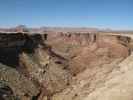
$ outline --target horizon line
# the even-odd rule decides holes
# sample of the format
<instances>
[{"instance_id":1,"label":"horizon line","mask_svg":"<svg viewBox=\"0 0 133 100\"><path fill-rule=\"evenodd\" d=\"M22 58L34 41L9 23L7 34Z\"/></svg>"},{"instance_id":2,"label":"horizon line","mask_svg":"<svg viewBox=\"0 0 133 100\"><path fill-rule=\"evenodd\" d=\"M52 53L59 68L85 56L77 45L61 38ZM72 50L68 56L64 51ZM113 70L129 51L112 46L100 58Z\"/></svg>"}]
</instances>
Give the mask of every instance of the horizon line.
<instances>
[{"instance_id":1,"label":"horizon line","mask_svg":"<svg viewBox=\"0 0 133 100\"><path fill-rule=\"evenodd\" d=\"M27 28L38 28L36 29L42 28L46 28L44 27L49 28L71 28L84 29L82 28L87 29L91 29L104 30L117 31L133 31L133 28L128 28L130 29L126 28L125 29L121 28L114 28L99 26L91 26L93 27L89 26L63 26L59 25L61 26L57 25L58 26L54 25L46 25L32 26L28 25L18 24L18 25L4 26L0 26L0 29L10 29L15 28L22 25L26 27Z\"/></svg>"}]
</instances>

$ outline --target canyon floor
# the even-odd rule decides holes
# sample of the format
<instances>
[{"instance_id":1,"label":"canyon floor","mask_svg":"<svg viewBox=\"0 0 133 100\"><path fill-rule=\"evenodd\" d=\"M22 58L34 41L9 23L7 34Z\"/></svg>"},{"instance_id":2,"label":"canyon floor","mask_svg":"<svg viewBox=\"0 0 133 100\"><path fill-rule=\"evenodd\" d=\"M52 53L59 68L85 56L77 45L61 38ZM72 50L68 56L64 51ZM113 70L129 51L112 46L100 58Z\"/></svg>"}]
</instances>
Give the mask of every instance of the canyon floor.
<instances>
[{"instance_id":1,"label":"canyon floor","mask_svg":"<svg viewBox=\"0 0 133 100\"><path fill-rule=\"evenodd\" d=\"M25 33L19 32L21 33L1 33L0 36L0 100L133 100L133 53L133 34L123 33L107 32L101 33L102 32L90 33L75 33L67 32L69 33L57 32L53 33L33 34Z\"/></svg>"}]
</instances>

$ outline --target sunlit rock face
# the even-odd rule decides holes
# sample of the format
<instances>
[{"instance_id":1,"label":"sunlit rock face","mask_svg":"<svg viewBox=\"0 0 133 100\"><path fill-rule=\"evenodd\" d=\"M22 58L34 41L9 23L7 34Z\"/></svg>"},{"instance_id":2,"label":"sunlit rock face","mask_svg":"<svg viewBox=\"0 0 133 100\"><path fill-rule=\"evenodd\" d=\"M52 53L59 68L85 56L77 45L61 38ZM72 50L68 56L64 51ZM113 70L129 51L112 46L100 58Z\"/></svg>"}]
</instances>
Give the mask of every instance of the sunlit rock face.
<instances>
[{"instance_id":1,"label":"sunlit rock face","mask_svg":"<svg viewBox=\"0 0 133 100\"><path fill-rule=\"evenodd\" d=\"M132 96L132 74L132 54L133 44L132 40L130 36L122 36L121 34L115 35L109 33L105 34L97 33L82 33L62 32L38 34L31 34L21 32L23 33L12 33L8 34L4 33L0 34L0 82L7 82L5 88L8 87L9 88L8 93L4 92L7 96L11 97L19 98L23 100L76 100L122 100L131 100ZM3 69L6 69L6 74ZM4 95L4 94L0 94L0 96Z\"/></svg>"},{"instance_id":2,"label":"sunlit rock face","mask_svg":"<svg viewBox=\"0 0 133 100\"><path fill-rule=\"evenodd\" d=\"M132 51L131 52L132 47L130 47L131 42L131 38L129 37L118 35L119 36L114 35L90 34L63 34L59 35L52 37L53 39L52 40L54 41L48 41L47 43L51 45L52 45L52 49L56 51L60 51L60 55L62 53L65 57L69 59L69 66L65 69L68 69L72 75L72 79L69 87L68 87L61 92L60 93L56 93L50 98L53 100L103 100L107 100L108 97L110 99L108 100L116 99L121 100L119 89L118 87L118 90L116 90L116 95L113 96L113 92L109 92L109 94L105 94L106 98L104 98L103 94L100 94L103 92L99 92L96 94L99 89L103 87L104 88L106 88L105 84L109 81L110 77L114 78L117 77L113 74L118 72L120 67L123 67L118 65L125 61L125 59L129 57L130 56ZM110 87L108 88L111 89L112 83L111 83L106 87ZM121 79L116 81L116 83L120 84ZM127 87L121 90L123 91L127 91ZM127 96L125 95L121 97L127 98ZM131 82L132 84L131 80L129 80L129 84ZM131 95L127 93L128 96ZM94 94L93 96L90 94ZM120 76L118 77L121 77L121 73ZM99 97L98 99L97 94ZM115 90L111 90L114 91L115 91Z\"/></svg>"},{"instance_id":3,"label":"sunlit rock face","mask_svg":"<svg viewBox=\"0 0 133 100\"><path fill-rule=\"evenodd\" d=\"M69 81L70 75L68 71L63 69L64 66L61 64L55 63L59 60L61 60L57 57L58 58L54 58L49 54L50 52L45 49L40 47L35 50L33 54L30 54L24 53L20 55L20 61L21 67L22 65L29 75L28 76L32 79L36 80L39 84L41 84L43 88L45 88L48 92L52 93L57 92L61 90L66 86Z\"/></svg>"}]
</instances>

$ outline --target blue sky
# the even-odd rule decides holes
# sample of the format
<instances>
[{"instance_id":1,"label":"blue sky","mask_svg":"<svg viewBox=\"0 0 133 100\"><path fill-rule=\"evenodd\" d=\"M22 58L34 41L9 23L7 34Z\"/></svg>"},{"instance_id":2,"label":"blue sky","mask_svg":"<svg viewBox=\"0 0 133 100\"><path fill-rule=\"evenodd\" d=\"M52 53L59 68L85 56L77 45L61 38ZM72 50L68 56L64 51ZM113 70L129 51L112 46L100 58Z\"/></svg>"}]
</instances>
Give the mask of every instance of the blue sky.
<instances>
[{"instance_id":1,"label":"blue sky","mask_svg":"<svg viewBox=\"0 0 133 100\"><path fill-rule=\"evenodd\" d=\"M133 30L133 0L0 0L0 27L11 27L22 24L26 25L30 27L50 26L59 26L66 27L64 26L71 27L93 27L104 28L121 29L125 30L128 29Z\"/></svg>"}]
</instances>

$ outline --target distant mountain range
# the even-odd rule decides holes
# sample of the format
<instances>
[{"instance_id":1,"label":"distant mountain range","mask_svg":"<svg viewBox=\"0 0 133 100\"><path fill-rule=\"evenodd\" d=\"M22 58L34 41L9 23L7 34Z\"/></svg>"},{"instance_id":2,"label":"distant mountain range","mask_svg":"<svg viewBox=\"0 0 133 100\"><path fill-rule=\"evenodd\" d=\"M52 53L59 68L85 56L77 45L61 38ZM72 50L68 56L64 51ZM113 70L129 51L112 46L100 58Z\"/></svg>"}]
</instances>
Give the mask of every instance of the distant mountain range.
<instances>
[{"instance_id":1,"label":"distant mountain range","mask_svg":"<svg viewBox=\"0 0 133 100\"><path fill-rule=\"evenodd\" d=\"M26 32L37 33L52 32L65 32L63 33L68 32L77 32L81 33L94 32L101 32L99 31L108 32L114 32L113 30L109 29L102 29L94 28L80 27L47 27L33 28L29 28L24 25L19 25L19 26L11 28L0 28L0 32ZM116 32L133 32L133 31L115 31Z\"/></svg>"}]
</instances>

